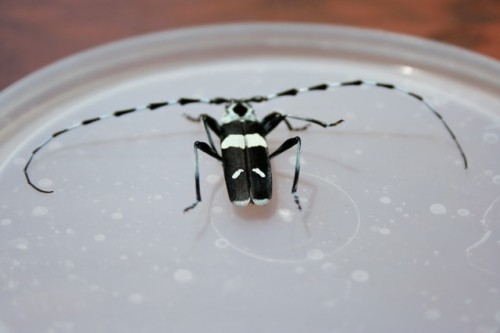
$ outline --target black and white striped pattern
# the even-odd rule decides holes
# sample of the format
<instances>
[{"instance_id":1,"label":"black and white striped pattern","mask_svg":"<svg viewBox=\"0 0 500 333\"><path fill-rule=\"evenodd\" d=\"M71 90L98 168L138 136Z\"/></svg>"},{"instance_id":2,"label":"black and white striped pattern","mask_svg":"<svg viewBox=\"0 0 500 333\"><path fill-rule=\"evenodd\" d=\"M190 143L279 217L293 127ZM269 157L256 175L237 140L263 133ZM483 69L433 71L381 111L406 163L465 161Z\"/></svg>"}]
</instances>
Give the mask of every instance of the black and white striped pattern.
<instances>
[{"instance_id":1,"label":"black and white striped pattern","mask_svg":"<svg viewBox=\"0 0 500 333\"><path fill-rule=\"evenodd\" d=\"M349 87L365 85L392 90L405 94L419 101L440 120L454 142L461 156L465 170L469 165L465 154L455 135L443 118L422 96L392 84L363 80L324 83L302 88L294 88L271 94L254 96L249 98L232 98L218 97L210 99L196 98L182 98L143 105L128 109L120 110L85 120L54 133L38 147L33 150L23 170L28 184L38 191L44 193L50 193L54 191L43 189L34 184L29 175L29 168L36 154L54 139L75 129L99 122L106 119L120 117L144 111L152 111L174 105L184 106L190 104L224 105L226 109L226 114L219 123L207 115L189 119L203 122L210 143L195 142L195 156L196 168L195 173L197 201L185 210L193 209L201 199L199 184L198 149L221 161L225 170L225 178L228 183L228 192L233 191L232 201L238 205L244 205L252 202L256 204L266 204L270 199L271 170L268 164L268 160L297 145L297 160L300 153L300 138L296 137L288 140L273 153L269 155L265 136L276 127L279 123L284 122L290 130L304 129L308 126L300 128L293 128L287 119L295 119L326 127L337 126L342 120L330 124L314 119L271 113L258 123L252 107L252 103L263 103L277 98L293 96L308 92L315 92L344 87ZM297 162L294 183L292 191L298 206L300 206L296 193L298 177L300 166ZM209 132L215 133L221 140L221 154L218 153ZM247 190L233 190L243 188L236 184L241 180L246 180ZM236 130L231 126L235 124L246 126ZM259 197L265 193L264 197Z\"/></svg>"}]
</instances>

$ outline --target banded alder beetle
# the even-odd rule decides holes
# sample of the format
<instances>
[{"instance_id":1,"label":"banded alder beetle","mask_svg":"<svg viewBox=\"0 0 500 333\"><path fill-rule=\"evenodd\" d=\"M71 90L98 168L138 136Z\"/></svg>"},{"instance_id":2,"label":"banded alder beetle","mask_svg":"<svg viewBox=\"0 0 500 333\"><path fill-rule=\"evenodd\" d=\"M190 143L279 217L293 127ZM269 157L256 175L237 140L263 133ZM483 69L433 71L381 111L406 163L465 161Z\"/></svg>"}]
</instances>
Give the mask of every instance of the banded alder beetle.
<instances>
[{"instance_id":1,"label":"banded alder beetle","mask_svg":"<svg viewBox=\"0 0 500 333\"><path fill-rule=\"evenodd\" d=\"M283 121L290 131L305 130L311 123L325 128L337 126L342 123L343 119L328 123L315 119L274 112L269 114L259 121L252 106L255 103L263 103L280 97L293 96L312 91L323 91L334 88L367 85L396 91L418 100L437 117L453 140L461 156L465 170L468 166L466 155L452 130L443 118L422 96L392 84L363 80L348 81L325 83L303 88L294 88L267 95L260 95L247 98L232 98L218 97L210 99L198 98L181 98L148 104L118 111L85 120L54 133L32 152L23 170L28 184L38 191L44 193L52 193L53 191L40 188L32 182L28 170L36 154L56 137L80 127L86 126L108 118L117 117L148 110L152 111L172 105L182 106L195 103L225 106L225 115L218 121L207 114L202 114L198 117L185 116L189 120L203 123L208 142L196 141L194 145L195 165L195 182L196 200L183 210L186 212L196 207L201 200L201 196L198 151L203 152L221 162L224 172L224 176L230 201L237 206L245 206L249 204L264 205L270 202L272 195L272 176L270 160L291 148L296 147L295 170L291 193L299 210L301 209L300 201L297 192L300 170L301 138L297 136L288 139L270 154L265 137ZM303 121L309 123L302 127L296 128L292 126L288 119ZM220 154L217 149L212 136L213 132L220 140Z\"/></svg>"}]
</instances>

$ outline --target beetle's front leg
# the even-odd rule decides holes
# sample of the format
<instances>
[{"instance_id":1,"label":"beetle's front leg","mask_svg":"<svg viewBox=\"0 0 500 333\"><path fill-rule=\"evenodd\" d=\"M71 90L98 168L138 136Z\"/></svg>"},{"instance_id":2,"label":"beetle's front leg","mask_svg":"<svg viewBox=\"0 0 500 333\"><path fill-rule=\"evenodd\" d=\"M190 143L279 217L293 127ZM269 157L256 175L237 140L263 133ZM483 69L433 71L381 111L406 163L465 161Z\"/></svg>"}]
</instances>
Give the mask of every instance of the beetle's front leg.
<instances>
[{"instance_id":1,"label":"beetle's front leg","mask_svg":"<svg viewBox=\"0 0 500 333\"><path fill-rule=\"evenodd\" d=\"M203 122L204 127L206 132L209 143L213 151L216 151L216 147L213 141L212 136L210 132L211 131L217 135L217 137L220 137L221 131L220 125L218 123L215 119L210 116L206 114L202 114L197 117L193 117L187 114L184 114L185 118L191 121L196 122Z\"/></svg>"}]
</instances>

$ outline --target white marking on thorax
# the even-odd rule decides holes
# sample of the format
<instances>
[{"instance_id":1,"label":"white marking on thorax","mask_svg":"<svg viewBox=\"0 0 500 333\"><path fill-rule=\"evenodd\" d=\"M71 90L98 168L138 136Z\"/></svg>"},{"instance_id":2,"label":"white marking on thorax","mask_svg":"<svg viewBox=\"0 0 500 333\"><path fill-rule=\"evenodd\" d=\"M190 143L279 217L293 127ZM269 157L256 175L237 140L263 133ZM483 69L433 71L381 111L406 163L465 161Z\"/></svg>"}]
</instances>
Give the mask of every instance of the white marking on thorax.
<instances>
[{"instance_id":1,"label":"white marking on thorax","mask_svg":"<svg viewBox=\"0 0 500 333\"><path fill-rule=\"evenodd\" d=\"M252 147L267 147L267 144L264 138L259 134L253 133L255 134L249 134L245 135L245 139L247 147L251 148Z\"/></svg>"},{"instance_id":2,"label":"white marking on thorax","mask_svg":"<svg viewBox=\"0 0 500 333\"><path fill-rule=\"evenodd\" d=\"M239 169L233 173L232 178L233 179L237 179L244 170L243 169Z\"/></svg>"},{"instance_id":3,"label":"white marking on thorax","mask_svg":"<svg viewBox=\"0 0 500 333\"><path fill-rule=\"evenodd\" d=\"M230 147L244 149L246 145L245 144L245 138L243 135L237 134L230 134L232 135L228 135L222 142L221 145L221 149L226 149Z\"/></svg>"},{"instance_id":4,"label":"white marking on thorax","mask_svg":"<svg viewBox=\"0 0 500 333\"><path fill-rule=\"evenodd\" d=\"M226 149L230 147L243 149L247 147L249 148L254 147L262 147L267 148L267 144L264 138L259 134L249 134L245 135L237 134L230 134L222 141L221 145L221 149Z\"/></svg>"},{"instance_id":5,"label":"white marking on thorax","mask_svg":"<svg viewBox=\"0 0 500 333\"><path fill-rule=\"evenodd\" d=\"M252 171L253 172L260 176L260 177L265 178L265 173L261 170L258 168L253 168Z\"/></svg>"}]
</instances>

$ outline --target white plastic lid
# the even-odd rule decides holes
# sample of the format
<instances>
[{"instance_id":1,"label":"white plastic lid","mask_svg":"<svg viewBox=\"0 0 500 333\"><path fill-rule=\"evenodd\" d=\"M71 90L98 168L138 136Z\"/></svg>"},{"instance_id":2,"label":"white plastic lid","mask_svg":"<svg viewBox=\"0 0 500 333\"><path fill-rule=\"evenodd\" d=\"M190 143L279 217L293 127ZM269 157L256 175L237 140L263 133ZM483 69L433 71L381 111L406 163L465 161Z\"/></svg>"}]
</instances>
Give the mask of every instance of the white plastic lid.
<instances>
[{"instance_id":1,"label":"white plastic lid","mask_svg":"<svg viewBox=\"0 0 500 333\"><path fill-rule=\"evenodd\" d=\"M118 42L66 59L33 74L0 94L0 187L0 332L383 332L457 332L496 331L500 325L500 66L494 61L453 47L394 34L330 26L279 24L249 24L205 27L160 33ZM305 132L291 133L282 124L268 136L270 147L277 147L290 136L302 137L302 157L299 192L304 210L298 211L290 194L295 160L294 148L273 160L274 196L270 206L237 208L228 201L220 163L204 154L200 155L202 203L185 215L182 210L195 200L193 142L207 139L202 125L187 121L181 114L223 116L223 107L202 105L174 106L106 120L63 134L38 153L29 170L34 183L55 193L39 194L26 183L22 170L32 151L56 132L86 119L144 104L183 97L251 97L319 83L359 79L392 83L421 95L443 116L464 148L470 164L465 171L459 152L441 123L421 102L403 93L368 86L313 92L254 105L260 118L275 111L332 122L344 118L342 126L326 129L311 125Z\"/></svg>"}]
</instances>

